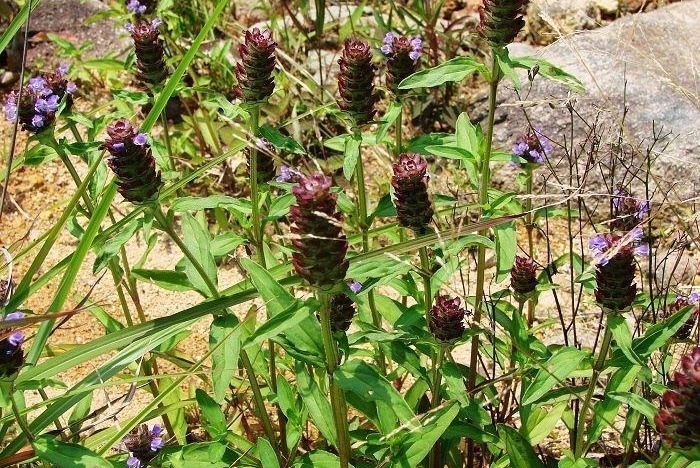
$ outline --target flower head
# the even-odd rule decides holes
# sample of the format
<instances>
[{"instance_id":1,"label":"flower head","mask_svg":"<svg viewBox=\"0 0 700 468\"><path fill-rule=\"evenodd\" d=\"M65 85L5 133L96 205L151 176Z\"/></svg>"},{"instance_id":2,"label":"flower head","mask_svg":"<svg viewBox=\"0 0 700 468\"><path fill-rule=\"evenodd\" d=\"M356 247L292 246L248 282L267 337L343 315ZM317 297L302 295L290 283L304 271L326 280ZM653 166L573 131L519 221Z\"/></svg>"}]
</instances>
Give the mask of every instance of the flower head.
<instances>
[{"instance_id":1,"label":"flower head","mask_svg":"<svg viewBox=\"0 0 700 468\"><path fill-rule=\"evenodd\" d=\"M466 309L460 307L461 301L459 297L451 298L445 295L441 295L436 298L435 305L430 309L429 316L429 326L430 330L438 341L443 342L449 342L457 339L461 337L465 330L465 325L464 320L467 314Z\"/></svg>"},{"instance_id":2,"label":"flower head","mask_svg":"<svg viewBox=\"0 0 700 468\"><path fill-rule=\"evenodd\" d=\"M142 5L138 0L129 0L126 6L127 10L132 13L139 14L143 14L145 13L147 9L146 5Z\"/></svg>"},{"instance_id":3,"label":"flower head","mask_svg":"<svg viewBox=\"0 0 700 468\"><path fill-rule=\"evenodd\" d=\"M165 53L163 41L160 38L159 27L161 23L160 19L156 18L151 21L139 20L134 24L128 23L124 26L130 33L133 39L136 57L136 77L138 81L145 85L154 85L162 83L165 79L168 71L165 61Z\"/></svg>"},{"instance_id":4,"label":"flower head","mask_svg":"<svg viewBox=\"0 0 700 468\"><path fill-rule=\"evenodd\" d=\"M700 446L700 347L695 347L691 352L681 358L681 370L675 374L669 385L669 389L663 394L659 410L654 419L656 426L662 437L663 441L675 449L683 451L697 451Z\"/></svg>"},{"instance_id":5,"label":"flower head","mask_svg":"<svg viewBox=\"0 0 700 468\"><path fill-rule=\"evenodd\" d=\"M427 162L421 155L404 153L400 155L393 165L393 175L391 183L394 190L394 198L399 222L402 226L410 228L417 232L424 232L433 216L433 211L427 190Z\"/></svg>"},{"instance_id":6,"label":"flower head","mask_svg":"<svg viewBox=\"0 0 700 468\"><path fill-rule=\"evenodd\" d=\"M478 31L487 41L491 46L499 48L504 47L512 42L525 24L523 17L525 10L529 0L484 0L484 7L479 9L480 23L478 27Z\"/></svg>"},{"instance_id":7,"label":"flower head","mask_svg":"<svg viewBox=\"0 0 700 468\"><path fill-rule=\"evenodd\" d=\"M612 196L613 216L611 227L613 230L628 231L639 225L649 216L650 210L650 201L644 200L633 197L627 189L619 185L614 191Z\"/></svg>"},{"instance_id":8,"label":"flower head","mask_svg":"<svg viewBox=\"0 0 700 468\"><path fill-rule=\"evenodd\" d=\"M363 286L360 282L353 280L349 282L349 288L352 292L356 294L360 292L361 291Z\"/></svg>"},{"instance_id":9,"label":"flower head","mask_svg":"<svg viewBox=\"0 0 700 468\"><path fill-rule=\"evenodd\" d=\"M161 183L161 175L157 172L155 162L146 135L137 131L128 120L122 119L114 122L107 127L108 139L104 141L102 147L108 151L110 155L108 162L109 167L113 170L116 176L118 189L124 198L133 203L144 203L157 197Z\"/></svg>"},{"instance_id":10,"label":"flower head","mask_svg":"<svg viewBox=\"0 0 700 468\"><path fill-rule=\"evenodd\" d=\"M22 348L22 344L25 338L24 332L20 330L13 331L12 328L3 327L2 322L14 320L18 320L24 318L24 314L20 312L12 312L0 321L0 337L4 336L0 341L0 378L12 377L17 373L24 363L24 354Z\"/></svg>"},{"instance_id":11,"label":"flower head","mask_svg":"<svg viewBox=\"0 0 700 468\"><path fill-rule=\"evenodd\" d=\"M356 311L355 303L345 294L339 294L331 296L330 307L330 319L331 329L333 333L342 332L346 332L349 328Z\"/></svg>"},{"instance_id":12,"label":"flower head","mask_svg":"<svg viewBox=\"0 0 700 468\"><path fill-rule=\"evenodd\" d=\"M350 114L356 125L363 125L371 121L376 111L375 106L378 99L373 83L376 72L376 66L372 64L372 50L367 42L354 38L345 40L338 64L341 70L337 76L339 97L337 101L340 109Z\"/></svg>"},{"instance_id":13,"label":"flower head","mask_svg":"<svg viewBox=\"0 0 700 468\"><path fill-rule=\"evenodd\" d=\"M406 78L416 72L418 65L418 61L422 52L423 48L422 40L418 37L411 38L404 36L397 36L392 33L387 33L384 39L383 45L380 49L387 58L387 87L391 89L397 95L400 91L397 86Z\"/></svg>"},{"instance_id":14,"label":"flower head","mask_svg":"<svg viewBox=\"0 0 700 468\"><path fill-rule=\"evenodd\" d=\"M331 287L343 280L349 265L345 257L348 247L347 239L342 233L342 214L336 210L336 195L331 192L331 179L320 173L316 173L309 176L300 176L297 184L291 189L296 199L296 204L290 208L291 232L296 236L292 241L295 251L292 255L292 262L296 272L312 285L322 287Z\"/></svg>"},{"instance_id":15,"label":"flower head","mask_svg":"<svg viewBox=\"0 0 700 468\"><path fill-rule=\"evenodd\" d=\"M294 183L298 182L299 178L301 177L301 173L296 169L292 167L283 164L280 168L280 173L276 179L277 182L290 183Z\"/></svg>"},{"instance_id":16,"label":"flower head","mask_svg":"<svg viewBox=\"0 0 700 468\"><path fill-rule=\"evenodd\" d=\"M150 430L146 424L141 424L130 431L123 439L123 443L131 455L127 461L127 466L131 468L137 468L149 463L165 445L164 440L165 433L160 425L156 424Z\"/></svg>"},{"instance_id":17,"label":"flower head","mask_svg":"<svg viewBox=\"0 0 700 468\"><path fill-rule=\"evenodd\" d=\"M275 85L272 73L276 65L276 51L277 43L273 40L271 31L254 28L245 32L244 41L238 49L241 60L236 66L236 75L238 82L236 92L245 102L252 103L265 102L272 95Z\"/></svg>"},{"instance_id":18,"label":"flower head","mask_svg":"<svg viewBox=\"0 0 700 468\"><path fill-rule=\"evenodd\" d=\"M543 135L540 126L534 130L530 129L527 133L519 138L512 148L514 154L525 160L529 163L536 164L543 164L546 160L547 156L552 153L553 147L549 139Z\"/></svg>"},{"instance_id":19,"label":"flower head","mask_svg":"<svg viewBox=\"0 0 700 468\"><path fill-rule=\"evenodd\" d=\"M538 283L537 278L537 266L531 257L516 256L514 264L511 270L511 287L516 294L523 298L527 297L533 293Z\"/></svg>"}]
</instances>

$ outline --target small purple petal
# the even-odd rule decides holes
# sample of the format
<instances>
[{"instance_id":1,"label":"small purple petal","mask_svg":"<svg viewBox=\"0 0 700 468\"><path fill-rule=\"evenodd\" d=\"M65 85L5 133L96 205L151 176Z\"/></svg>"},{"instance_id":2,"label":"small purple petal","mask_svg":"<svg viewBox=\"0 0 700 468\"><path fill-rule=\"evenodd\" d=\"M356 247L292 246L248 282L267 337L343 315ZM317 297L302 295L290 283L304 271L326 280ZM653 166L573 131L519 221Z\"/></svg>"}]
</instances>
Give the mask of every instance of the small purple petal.
<instances>
[{"instance_id":1,"label":"small purple petal","mask_svg":"<svg viewBox=\"0 0 700 468\"><path fill-rule=\"evenodd\" d=\"M154 425L150 432L155 437L159 437L163 434L164 430L162 426L159 424L154 424Z\"/></svg>"},{"instance_id":2,"label":"small purple petal","mask_svg":"<svg viewBox=\"0 0 700 468\"><path fill-rule=\"evenodd\" d=\"M640 242L644 234L643 230L639 227L635 227L635 228L630 231L629 231L628 235L631 242Z\"/></svg>"},{"instance_id":3,"label":"small purple petal","mask_svg":"<svg viewBox=\"0 0 700 468\"><path fill-rule=\"evenodd\" d=\"M691 304L700 305L700 291L694 291L689 294L688 298L688 302Z\"/></svg>"},{"instance_id":4,"label":"small purple petal","mask_svg":"<svg viewBox=\"0 0 700 468\"><path fill-rule=\"evenodd\" d=\"M157 29L162 24L162 20L159 18L154 18L151 22L151 24L152 28L156 28Z\"/></svg>"},{"instance_id":5,"label":"small purple petal","mask_svg":"<svg viewBox=\"0 0 700 468\"><path fill-rule=\"evenodd\" d=\"M138 458L131 456L127 459L126 464L127 468L140 468L141 466L141 462Z\"/></svg>"},{"instance_id":6,"label":"small purple petal","mask_svg":"<svg viewBox=\"0 0 700 468\"><path fill-rule=\"evenodd\" d=\"M125 146L124 143L120 142L119 142L112 144L112 148L113 150L118 152L123 150Z\"/></svg>"},{"instance_id":7,"label":"small purple petal","mask_svg":"<svg viewBox=\"0 0 700 468\"><path fill-rule=\"evenodd\" d=\"M411 39L410 43L414 50L419 52L421 51L423 46L423 42L421 38L417 37Z\"/></svg>"},{"instance_id":8,"label":"small purple petal","mask_svg":"<svg viewBox=\"0 0 700 468\"><path fill-rule=\"evenodd\" d=\"M642 219L648 216L650 211L650 205L648 201L644 201L640 200L637 203L637 215L636 213L637 218L641 220Z\"/></svg>"},{"instance_id":9,"label":"small purple petal","mask_svg":"<svg viewBox=\"0 0 700 468\"><path fill-rule=\"evenodd\" d=\"M42 115L37 114L35 115L34 115L31 121L32 125L37 128L41 128L44 124L44 120Z\"/></svg>"},{"instance_id":10,"label":"small purple petal","mask_svg":"<svg viewBox=\"0 0 700 468\"><path fill-rule=\"evenodd\" d=\"M610 246L606 238L603 234L595 234L589 241L589 248L596 253L602 253L606 251Z\"/></svg>"},{"instance_id":11,"label":"small purple petal","mask_svg":"<svg viewBox=\"0 0 700 468\"><path fill-rule=\"evenodd\" d=\"M133 143L138 146L143 146L147 144L148 142L146 135L144 133L140 133L133 138Z\"/></svg>"},{"instance_id":12,"label":"small purple petal","mask_svg":"<svg viewBox=\"0 0 700 468\"><path fill-rule=\"evenodd\" d=\"M68 82L66 86L66 92L69 94L73 94L77 91L77 87L75 83L73 82Z\"/></svg>"},{"instance_id":13,"label":"small purple petal","mask_svg":"<svg viewBox=\"0 0 700 468\"><path fill-rule=\"evenodd\" d=\"M7 120L11 121L15 121L17 118L17 107L15 103L14 99L8 98L3 108Z\"/></svg>"},{"instance_id":14,"label":"small purple petal","mask_svg":"<svg viewBox=\"0 0 700 468\"><path fill-rule=\"evenodd\" d=\"M350 290L354 293L357 294L362 289L362 285L360 282L356 281L352 281L349 285Z\"/></svg>"},{"instance_id":15,"label":"small purple petal","mask_svg":"<svg viewBox=\"0 0 700 468\"><path fill-rule=\"evenodd\" d=\"M134 30L134 26L131 22L127 22L124 27L128 32L132 33Z\"/></svg>"},{"instance_id":16,"label":"small purple petal","mask_svg":"<svg viewBox=\"0 0 700 468\"><path fill-rule=\"evenodd\" d=\"M391 54L393 50L391 45L389 44L385 44L380 47L381 52L387 55Z\"/></svg>"},{"instance_id":17,"label":"small purple petal","mask_svg":"<svg viewBox=\"0 0 700 468\"><path fill-rule=\"evenodd\" d=\"M393 32L387 32L384 37L383 42L385 44L389 44L389 45L393 43L395 39L395 36Z\"/></svg>"},{"instance_id":18,"label":"small purple petal","mask_svg":"<svg viewBox=\"0 0 700 468\"><path fill-rule=\"evenodd\" d=\"M162 438L160 437L156 437L151 440L150 447L153 452L157 451L164 447L164 442Z\"/></svg>"},{"instance_id":19,"label":"small purple petal","mask_svg":"<svg viewBox=\"0 0 700 468\"><path fill-rule=\"evenodd\" d=\"M25 336L25 333L21 331L16 331L9 336L8 341L10 344L16 347L20 346L24 340Z\"/></svg>"},{"instance_id":20,"label":"small purple petal","mask_svg":"<svg viewBox=\"0 0 700 468\"><path fill-rule=\"evenodd\" d=\"M59 75L64 76L68 73L69 69L69 65L65 63L63 63L58 67L57 72Z\"/></svg>"},{"instance_id":21,"label":"small purple petal","mask_svg":"<svg viewBox=\"0 0 700 468\"><path fill-rule=\"evenodd\" d=\"M409 58L414 61L416 61L420 58L421 52L419 51L414 51L416 50L409 52Z\"/></svg>"},{"instance_id":22,"label":"small purple petal","mask_svg":"<svg viewBox=\"0 0 700 468\"><path fill-rule=\"evenodd\" d=\"M40 76L38 76L30 79L28 84L28 88L32 91L39 93L42 93L46 86L46 82L44 78Z\"/></svg>"},{"instance_id":23,"label":"small purple petal","mask_svg":"<svg viewBox=\"0 0 700 468\"><path fill-rule=\"evenodd\" d=\"M648 244L640 244L633 250L636 255L645 257L649 255L650 250Z\"/></svg>"},{"instance_id":24,"label":"small purple petal","mask_svg":"<svg viewBox=\"0 0 700 468\"><path fill-rule=\"evenodd\" d=\"M17 311L10 313L5 316L4 320L17 320L21 319L25 317L25 314L21 312Z\"/></svg>"}]
</instances>

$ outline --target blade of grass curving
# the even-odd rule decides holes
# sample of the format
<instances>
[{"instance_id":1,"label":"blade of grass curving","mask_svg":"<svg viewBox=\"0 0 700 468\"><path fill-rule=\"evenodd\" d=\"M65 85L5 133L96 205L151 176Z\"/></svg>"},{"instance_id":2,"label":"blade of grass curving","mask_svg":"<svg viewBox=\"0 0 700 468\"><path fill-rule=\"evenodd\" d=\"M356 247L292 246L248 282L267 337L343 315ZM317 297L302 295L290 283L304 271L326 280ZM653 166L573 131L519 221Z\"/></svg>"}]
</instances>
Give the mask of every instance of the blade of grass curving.
<instances>
[{"instance_id":1,"label":"blade of grass curving","mask_svg":"<svg viewBox=\"0 0 700 468\"><path fill-rule=\"evenodd\" d=\"M61 311L71 291L76 278L86 256L89 251L101 225L109 210L111 203L117 192L115 183L111 183L93 212L89 223L76 249L73 253L70 263L67 268L52 302L49 306L47 312L52 313ZM31 365L36 364L48 339L55 322L53 319L42 323L37 332L27 356L27 363Z\"/></svg>"},{"instance_id":2,"label":"blade of grass curving","mask_svg":"<svg viewBox=\"0 0 700 468\"><path fill-rule=\"evenodd\" d=\"M41 2L41 0L34 0L30 2L26 2L24 6L23 6L7 28L0 37L0 53L5 50L18 31L27 20L29 16L30 8L32 12Z\"/></svg>"},{"instance_id":3,"label":"blade of grass curving","mask_svg":"<svg viewBox=\"0 0 700 468\"><path fill-rule=\"evenodd\" d=\"M145 119L141 127L141 131L148 132L152 128L165 108L169 100L196 54L205 38L206 38L226 6L230 0L219 0L216 6L204 25L181 60L178 66L166 83L156 99L151 110Z\"/></svg>"}]
</instances>

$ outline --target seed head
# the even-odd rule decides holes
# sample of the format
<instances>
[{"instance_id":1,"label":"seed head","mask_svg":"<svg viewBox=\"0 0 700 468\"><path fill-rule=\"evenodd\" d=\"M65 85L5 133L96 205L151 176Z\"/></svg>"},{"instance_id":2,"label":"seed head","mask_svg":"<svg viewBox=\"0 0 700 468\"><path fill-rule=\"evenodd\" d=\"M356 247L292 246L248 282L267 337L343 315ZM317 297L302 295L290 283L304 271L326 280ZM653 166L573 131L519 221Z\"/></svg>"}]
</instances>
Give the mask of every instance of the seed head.
<instances>
[{"instance_id":1,"label":"seed head","mask_svg":"<svg viewBox=\"0 0 700 468\"><path fill-rule=\"evenodd\" d=\"M433 216L433 211L427 191L427 162L421 155L413 153L404 153L399 156L393 167L392 187L394 188L394 198L399 222L402 226L410 228L419 233L424 232Z\"/></svg>"},{"instance_id":2,"label":"seed head","mask_svg":"<svg viewBox=\"0 0 700 468\"><path fill-rule=\"evenodd\" d=\"M395 95L400 93L398 86L404 79L416 72L418 66L418 62L423 48L422 40L418 37L411 38L404 36L398 36L391 32L385 35L382 47L380 49L387 58L387 86Z\"/></svg>"},{"instance_id":3,"label":"seed head","mask_svg":"<svg viewBox=\"0 0 700 468\"><path fill-rule=\"evenodd\" d=\"M430 330L439 342L451 342L461 337L465 330L465 326L464 321L467 314L467 310L459 306L461 302L460 297L451 298L445 295L437 296L435 304L431 309L429 313L429 326Z\"/></svg>"},{"instance_id":4,"label":"seed head","mask_svg":"<svg viewBox=\"0 0 700 468\"><path fill-rule=\"evenodd\" d=\"M700 347L695 347L691 352L681 358L681 371L676 373L667 390L662 397L659 411L655 417L655 424L662 437L663 441L675 449L696 451L700 445Z\"/></svg>"},{"instance_id":5,"label":"seed head","mask_svg":"<svg viewBox=\"0 0 700 468\"><path fill-rule=\"evenodd\" d=\"M297 203L290 208L291 232L297 236L291 241L296 251L292 255L292 261L296 272L313 286L324 287L332 286L343 280L349 264L345 257L348 247L347 239L342 233L342 214L336 211L336 195L330 192L331 179L320 173L316 173L310 176L300 176L298 184L291 188Z\"/></svg>"},{"instance_id":6,"label":"seed head","mask_svg":"<svg viewBox=\"0 0 700 468\"><path fill-rule=\"evenodd\" d=\"M353 38L345 40L339 61L340 71L337 77L339 94L338 103L340 109L350 114L356 125L363 125L371 121L376 111L375 106L378 99L373 83L376 72L376 66L371 63L372 57L371 48L367 42Z\"/></svg>"},{"instance_id":7,"label":"seed head","mask_svg":"<svg viewBox=\"0 0 700 468\"><path fill-rule=\"evenodd\" d=\"M511 287L516 294L523 298L530 296L535 290L538 283L537 278L537 266L531 257L516 256L514 265L511 270Z\"/></svg>"},{"instance_id":8,"label":"seed head","mask_svg":"<svg viewBox=\"0 0 700 468\"><path fill-rule=\"evenodd\" d=\"M238 48L241 60L236 67L236 74L238 82L237 94L247 103L265 102L272 95L275 86L272 74L276 64L275 52L277 44L273 39L269 30L262 31L258 27L245 32L244 42Z\"/></svg>"},{"instance_id":9,"label":"seed head","mask_svg":"<svg viewBox=\"0 0 700 468\"><path fill-rule=\"evenodd\" d=\"M126 200L136 204L144 203L156 199L162 182L160 174L156 169L155 160L153 156L145 134L140 133L128 120L120 119L107 126L108 139L101 146L109 152L108 165L114 171L117 181L118 190Z\"/></svg>"},{"instance_id":10,"label":"seed head","mask_svg":"<svg viewBox=\"0 0 700 468\"><path fill-rule=\"evenodd\" d=\"M478 27L478 31L487 41L491 46L501 48L511 43L525 24L523 17L525 10L529 0L484 0L484 6L479 9L480 23Z\"/></svg>"}]
</instances>

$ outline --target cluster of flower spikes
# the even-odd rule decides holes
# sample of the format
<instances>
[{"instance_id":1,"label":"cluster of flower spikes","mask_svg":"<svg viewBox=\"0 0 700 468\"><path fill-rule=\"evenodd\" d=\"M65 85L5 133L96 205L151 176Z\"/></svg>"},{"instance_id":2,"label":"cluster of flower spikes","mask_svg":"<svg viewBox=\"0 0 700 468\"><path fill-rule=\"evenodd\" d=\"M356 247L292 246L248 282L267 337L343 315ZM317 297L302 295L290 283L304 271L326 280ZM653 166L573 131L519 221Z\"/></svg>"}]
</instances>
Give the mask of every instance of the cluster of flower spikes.
<instances>
[{"instance_id":1,"label":"cluster of flower spikes","mask_svg":"<svg viewBox=\"0 0 700 468\"><path fill-rule=\"evenodd\" d=\"M292 262L296 272L313 286L324 288L332 287L343 280L349 265L345 257L348 247L347 238L342 232L343 215L336 210L337 195L331 192L331 179L320 173L315 173L310 176L300 175L297 184L291 188L297 203L290 208L289 218L291 222L291 232L295 236L292 242L295 251L292 255Z\"/></svg>"},{"instance_id":2,"label":"cluster of flower spikes","mask_svg":"<svg viewBox=\"0 0 700 468\"><path fill-rule=\"evenodd\" d=\"M257 153L257 167L258 183L266 183L271 181L275 176L275 170L274 159L277 154L276 148L270 141L263 137L260 137L255 140L255 145ZM243 150L246 157L247 169L250 174L250 164L251 148L247 147Z\"/></svg>"},{"instance_id":3,"label":"cluster of flower spikes","mask_svg":"<svg viewBox=\"0 0 700 468\"><path fill-rule=\"evenodd\" d=\"M661 315L661 319L664 320L668 318L672 315L687 307L692 306L692 313L686 322L678 329L674 335L674 338L681 340L686 340L689 338L696 321L699 316L700 318L700 292L694 291L687 295L678 295L674 301L665 308Z\"/></svg>"},{"instance_id":4,"label":"cluster of flower spikes","mask_svg":"<svg viewBox=\"0 0 700 468\"><path fill-rule=\"evenodd\" d=\"M546 162L547 155L552 154L553 147L549 139L542 134L542 130L539 127L535 129L531 129L519 138L513 146L512 150L515 155L523 159L530 164L542 164Z\"/></svg>"},{"instance_id":5,"label":"cluster of flower spikes","mask_svg":"<svg viewBox=\"0 0 700 468\"><path fill-rule=\"evenodd\" d=\"M375 105L379 98L373 84L377 68L372 62L372 54L370 46L367 42L354 38L349 38L344 43L339 61L340 71L337 76L339 97L337 101L340 109L348 113L353 119L356 125L364 125L372 120L376 111Z\"/></svg>"},{"instance_id":6,"label":"cluster of flower spikes","mask_svg":"<svg viewBox=\"0 0 700 468\"><path fill-rule=\"evenodd\" d=\"M137 20L135 24L129 23L125 24L125 29L130 33L134 43L136 58L136 79L144 85L156 85L162 83L165 79L168 73L165 59L165 53L163 40L159 37L159 28L162 23L158 17L150 21L142 19Z\"/></svg>"},{"instance_id":7,"label":"cluster of flower spikes","mask_svg":"<svg viewBox=\"0 0 700 468\"><path fill-rule=\"evenodd\" d=\"M24 314L20 312L12 312L0 321L0 378L9 378L15 375L19 370L23 364L24 360L24 353L22 349L22 344L26 335L20 330L13 331L11 328L4 328L2 322L8 320L16 320L24 318Z\"/></svg>"},{"instance_id":8,"label":"cluster of flower spikes","mask_svg":"<svg viewBox=\"0 0 700 468\"><path fill-rule=\"evenodd\" d=\"M524 300L533 294L538 283L537 276L537 266L532 258L524 256L516 256L515 261L510 273L511 279L511 287L519 300Z\"/></svg>"},{"instance_id":9,"label":"cluster of flower spikes","mask_svg":"<svg viewBox=\"0 0 700 468\"><path fill-rule=\"evenodd\" d=\"M68 65L61 65L56 72L38 76L32 77L27 84L20 89L10 93L6 99L3 109L7 120L12 122L18 120L23 130L34 133L42 132L51 126L55 120L56 115L62 99L66 97L66 109L72 105L72 95L76 92L77 88L75 84L67 79Z\"/></svg>"},{"instance_id":10,"label":"cluster of flower spikes","mask_svg":"<svg viewBox=\"0 0 700 468\"><path fill-rule=\"evenodd\" d=\"M255 103L264 102L272 95L275 85L272 73L276 64L276 58L275 53L277 44L272 38L271 31L254 28L245 32L244 41L239 47L240 62L236 66L236 74L238 85L235 91L239 98L248 103Z\"/></svg>"},{"instance_id":11,"label":"cluster of flower spikes","mask_svg":"<svg viewBox=\"0 0 700 468\"><path fill-rule=\"evenodd\" d=\"M129 468L140 468L147 465L165 445L164 436L165 435L162 426L155 424L150 430L146 424L142 424L132 429L123 439L123 443L131 455L127 460L126 465Z\"/></svg>"},{"instance_id":12,"label":"cluster of flower spikes","mask_svg":"<svg viewBox=\"0 0 700 468\"><path fill-rule=\"evenodd\" d=\"M479 9L480 23L477 29L481 36L485 38L492 47L502 48L511 43L525 24L523 17L527 5L530 0L484 0L483 7Z\"/></svg>"},{"instance_id":13,"label":"cluster of flower spikes","mask_svg":"<svg viewBox=\"0 0 700 468\"><path fill-rule=\"evenodd\" d=\"M380 50L387 58L387 72L386 81L387 87L396 95L400 93L398 86L404 79L416 72L418 66L418 62L423 49L423 45L422 40L418 37L410 38L406 36L399 36L389 31L385 36Z\"/></svg>"},{"instance_id":14,"label":"cluster of flower spikes","mask_svg":"<svg viewBox=\"0 0 700 468\"><path fill-rule=\"evenodd\" d=\"M699 455L700 443L700 347L695 347L691 352L681 358L681 371L676 373L667 390L663 395L661 400L660 409L654 418L657 429L666 443L672 447L682 450L694 451L695 456Z\"/></svg>"},{"instance_id":15,"label":"cluster of flower spikes","mask_svg":"<svg viewBox=\"0 0 700 468\"><path fill-rule=\"evenodd\" d=\"M465 308L460 307L461 301L459 297L451 298L445 295L441 295L436 298L435 303L429 312L429 329L438 341L447 343L455 340L461 337L465 330L465 319L467 312Z\"/></svg>"},{"instance_id":16,"label":"cluster of flower spikes","mask_svg":"<svg viewBox=\"0 0 700 468\"><path fill-rule=\"evenodd\" d=\"M642 243L643 232L640 228L636 228L626 234L608 233L595 234L589 241L589 247L593 253L596 266L596 278L597 286L595 292L596 301L604 308L613 311L623 311L630 307L634 300L637 291L634 279L636 271L635 255L646 256L650 252L647 244Z\"/></svg>"},{"instance_id":17,"label":"cluster of flower spikes","mask_svg":"<svg viewBox=\"0 0 700 468\"><path fill-rule=\"evenodd\" d=\"M140 15L149 14L153 13L155 9L157 4L157 0L126 0L126 7L127 11L136 15Z\"/></svg>"},{"instance_id":18,"label":"cluster of flower spikes","mask_svg":"<svg viewBox=\"0 0 700 468\"><path fill-rule=\"evenodd\" d=\"M146 135L139 132L128 120L120 119L107 126L108 139L103 142L102 148L109 152L108 165L114 171L118 190L126 200L136 204L141 204L152 200L157 197L161 184L161 175L156 169L155 161Z\"/></svg>"},{"instance_id":19,"label":"cluster of flower spikes","mask_svg":"<svg viewBox=\"0 0 700 468\"><path fill-rule=\"evenodd\" d=\"M394 192L394 197L399 223L403 226L411 229L420 234L424 233L433 216L433 210L427 190L427 161L421 155L413 153L403 153L398 156L397 160L393 165L393 176L391 182Z\"/></svg>"},{"instance_id":20,"label":"cluster of flower spikes","mask_svg":"<svg viewBox=\"0 0 700 468\"><path fill-rule=\"evenodd\" d=\"M611 223L611 229L618 231L630 231L646 219L649 215L650 209L650 205L648 201L633 197L627 189L619 185L614 191L612 199L613 213L613 219Z\"/></svg>"}]
</instances>

